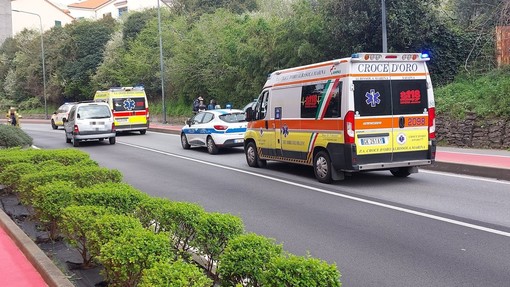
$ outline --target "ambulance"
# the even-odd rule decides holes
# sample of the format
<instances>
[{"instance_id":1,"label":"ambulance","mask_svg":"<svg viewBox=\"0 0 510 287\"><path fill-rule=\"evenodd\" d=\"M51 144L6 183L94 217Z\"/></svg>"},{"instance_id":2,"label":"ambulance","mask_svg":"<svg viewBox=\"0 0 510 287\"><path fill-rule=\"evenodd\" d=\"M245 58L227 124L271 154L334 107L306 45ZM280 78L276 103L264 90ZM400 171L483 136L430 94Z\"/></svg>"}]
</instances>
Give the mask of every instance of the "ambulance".
<instances>
[{"instance_id":1,"label":"ambulance","mask_svg":"<svg viewBox=\"0 0 510 287\"><path fill-rule=\"evenodd\" d=\"M114 115L116 131L118 132L133 131L139 131L143 136L149 127L150 118L149 117L149 109L146 94L143 87L115 87L105 91L97 91L94 97L94 101L104 102L108 103Z\"/></svg>"},{"instance_id":2,"label":"ambulance","mask_svg":"<svg viewBox=\"0 0 510 287\"><path fill-rule=\"evenodd\" d=\"M364 171L389 170L395 177L406 177L418 171L418 167L429 165L434 161L436 148L435 133L435 104L432 84L426 62L431 59L424 53L355 53L351 57L276 71L269 75L255 106L245 111L248 124L244 139L244 150L248 165L252 167L265 167L267 160L272 160L312 166L317 180L323 183L330 183L335 180L343 180L346 175Z\"/></svg>"}]
</instances>

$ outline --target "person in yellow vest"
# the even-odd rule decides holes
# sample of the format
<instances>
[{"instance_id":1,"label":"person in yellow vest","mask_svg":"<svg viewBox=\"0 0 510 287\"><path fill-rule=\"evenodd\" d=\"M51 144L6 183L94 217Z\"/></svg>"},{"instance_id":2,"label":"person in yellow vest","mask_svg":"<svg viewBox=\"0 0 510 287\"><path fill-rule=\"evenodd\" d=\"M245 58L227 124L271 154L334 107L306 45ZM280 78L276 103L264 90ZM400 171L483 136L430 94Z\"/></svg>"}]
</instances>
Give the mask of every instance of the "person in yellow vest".
<instances>
[{"instance_id":1,"label":"person in yellow vest","mask_svg":"<svg viewBox=\"0 0 510 287\"><path fill-rule=\"evenodd\" d=\"M9 123L14 126L19 127L19 119L23 117L17 112L15 107L10 107L10 108L6 115L7 118Z\"/></svg>"}]
</instances>

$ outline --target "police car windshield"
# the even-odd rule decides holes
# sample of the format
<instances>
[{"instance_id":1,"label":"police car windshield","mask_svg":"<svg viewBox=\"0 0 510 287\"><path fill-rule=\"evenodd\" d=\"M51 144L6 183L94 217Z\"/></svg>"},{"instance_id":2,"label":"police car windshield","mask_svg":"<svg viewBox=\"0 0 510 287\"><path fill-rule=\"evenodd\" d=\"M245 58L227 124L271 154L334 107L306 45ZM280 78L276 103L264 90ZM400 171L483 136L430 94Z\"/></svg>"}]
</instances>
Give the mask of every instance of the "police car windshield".
<instances>
[{"instance_id":1,"label":"police car windshield","mask_svg":"<svg viewBox=\"0 0 510 287\"><path fill-rule=\"evenodd\" d=\"M244 122L245 120L245 113L232 113L228 114L220 115L219 118L223 121L229 123Z\"/></svg>"}]
</instances>

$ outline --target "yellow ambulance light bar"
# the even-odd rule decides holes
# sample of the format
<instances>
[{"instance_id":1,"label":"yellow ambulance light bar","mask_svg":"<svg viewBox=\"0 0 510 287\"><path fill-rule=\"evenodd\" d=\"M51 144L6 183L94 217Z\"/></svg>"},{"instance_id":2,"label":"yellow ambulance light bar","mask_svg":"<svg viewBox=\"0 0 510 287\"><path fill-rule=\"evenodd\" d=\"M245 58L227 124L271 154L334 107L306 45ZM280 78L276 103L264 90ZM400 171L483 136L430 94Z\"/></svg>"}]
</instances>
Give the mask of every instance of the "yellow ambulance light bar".
<instances>
[{"instance_id":1,"label":"yellow ambulance light bar","mask_svg":"<svg viewBox=\"0 0 510 287\"><path fill-rule=\"evenodd\" d=\"M352 61L357 61L355 62L362 61L426 61L430 60L428 53L356 53L351 56Z\"/></svg>"}]
</instances>

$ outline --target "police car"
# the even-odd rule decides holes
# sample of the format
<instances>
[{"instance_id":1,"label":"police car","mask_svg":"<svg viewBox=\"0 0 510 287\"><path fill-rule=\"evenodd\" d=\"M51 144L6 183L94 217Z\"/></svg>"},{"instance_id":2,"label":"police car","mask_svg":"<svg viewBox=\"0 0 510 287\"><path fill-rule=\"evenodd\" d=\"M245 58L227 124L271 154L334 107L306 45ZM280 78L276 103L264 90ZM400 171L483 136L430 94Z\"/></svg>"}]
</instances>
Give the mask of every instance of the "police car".
<instances>
[{"instance_id":1,"label":"police car","mask_svg":"<svg viewBox=\"0 0 510 287\"><path fill-rule=\"evenodd\" d=\"M245 114L242 110L234 109L219 109L215 110L208 110L200 112L186 121L186 125L181 128L181 142L183 149L189 149L192 147L206 147L210 154L217 154L220 148L231 147L241 147L244 143L244 135L247 124L245 120Z\"/></svg>"},{"instance_id":2,"label":"police car","mask_svg":"<svg viewBox=\"0 0 510 287\"><path fill-rule=\"evenodd\" d=\"M77 103L74 102L70 102L72 103L65 103L58 108L57 111L54 112L51 117L51 125L53 129L58 129L59 126L63 126L64 124L64 120L68 118L68 115L71 108Z\"/></svg>"}]
</instances>

